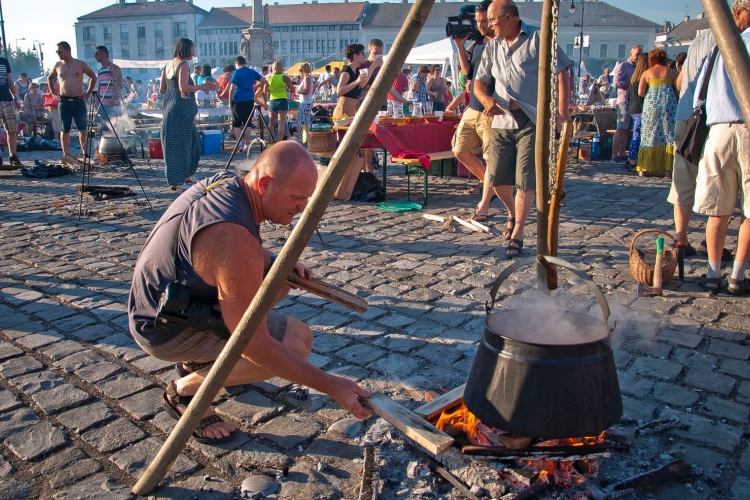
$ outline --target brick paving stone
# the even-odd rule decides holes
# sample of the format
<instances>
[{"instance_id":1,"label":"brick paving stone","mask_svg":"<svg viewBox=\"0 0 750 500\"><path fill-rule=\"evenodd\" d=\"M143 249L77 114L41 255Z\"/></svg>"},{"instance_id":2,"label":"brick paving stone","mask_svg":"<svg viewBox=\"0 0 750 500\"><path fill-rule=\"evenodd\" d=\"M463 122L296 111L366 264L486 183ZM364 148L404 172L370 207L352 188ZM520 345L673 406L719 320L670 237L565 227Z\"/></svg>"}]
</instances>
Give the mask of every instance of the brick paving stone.
<instances>
[{"instance_id":1,"label":"brick paving stone","mask_svg":"<svg viewBox=\"0 0 750 500\"><path fill-rule=\"evenodd\" d=\"M92 398L91 395L77 388L70 384L65 384L49 390L41 391L31 395L32 399L48 416L76 406Z\"/></svg>"},{"instance_id":2,"label":"brick paving stone","mask_svg":"<svg viewBox=\"0 0 750 500\"><path fill-rule=\"evenodd\" d=\"M11 435L5 439L5 445L17 456L25 461L32 461L45 454L67 445L66 437L62 430L45 421L40 421L23 429L23 432L18 432Z\"/></svg>"},{"instance_id":3,"label":"brick paving stone","mask_svg":"<svg viewBox=\"0 0 750 500\"><path fill-rule=\"evenodd\" d=\"M385 354L385 351L378 349L366 344L360 344L356 343L336 352L336 356L348 362L360 365L365 365L381 357Z\"/></svg>"},{"instance_id":4,"label":"brick paving stone","mask_svg":"<svg viewBox=\"0 0 750 500\"><path fill-rule=\"evenodd\" d=\"M111 419L115 414L111 408L101 401L96 401L91 404L75 408L61 413L56 417L60 422L64 426L71 431L78 434L94 426Z\"/></svg>"},{"instance_id":5,"label":"brick paving stone","mask_svg":"<svg viewBox=\"0 0 750 500\"><path fill-rule=\"evenodd\" d=\"M388 327L395 329L400 329L415 322L417 320L411 317L400 314L391 313L379 318L377 322Z\"/></svg>"},{"instance_id":6,"label":"brick paving stone","mask_svg":"<svg viewBox=\"0 0 750 500\"><path fill-rule=\"evenodd\" d=\"M732 375L735 375L745 379L750 379L750 365L746 362L734 359L729 359L722 362L720 366L719 371Z\"/></svg>"},{"instance_id":7,"label":"brick paving stone","mask_svg":"<svg viewBox=\"0 0 750 500\"><path fill-rule=\"evenodd\" d=\"M326 312L310 318L307 322L311 328L332 329L337 328L350 321L352 318L339 314Z\"/></svg>"},{"instance_id":8,"label":"brick paving stone","mask_svg":"<svg viewBox=\"0 0 750 500\"><path fill-rule=\"evenodd\" d=\"M715 396L709 395L706 399L706 403L700 407L706 416L714 418L725 418L743 424L747 422L750 415L750 409L746 406L722 399Z\"/></svg>"},{"instance_id":9,"label":"brick paving stone","mask_svg":"<svg viewBox=\"0 0 750 500\"><path fill-rule=\"evenodd\" d=\"M415 373L419 366L419 362L412 357L399 354L391 354L367 365L367 368L371 370L376 370L394 377L405 378Z\"/></svg>"},{"instance_id":10,"label":"brick paving stone","mask_svg":"<svg viewBox=\"0 0 750 500\"><path fill-rule=\"evenodd\" d=\"M426 343L421 340L413 339L405 335L396 334L392 334L384 337L373 342L374 345L387 349L402 352L407 352L416 347L424 345Z\"/></svg>"},{"instance_id":11,"label":"brick paving stone","mask_svg":"<svg viewBox=\"0 0 750 500\"><path fill-rule=\"evenodd\" d=\"M10 358L15 357L25 352L15 346L6 342L0 342L0 361Z\"/></svg>"},{"instance_id":12,"label":"brick paving stone","mask_svg":"<svg viewBox=\"0 0 750 500\"><path fill-rule=\"evenodd\" d=\"M12 286L0 289L2 299L6 302L13 305L20 305L35 301L42 298L44 295L39 292L29 288L21 286Z\"/></svg>"},{"instance_id":13,"label":"brick paving stone","mask_svg":"<svg viewBox=\"0 0 750 500\"><path fill-rule=\"evenodd\" d=\"M149 387L153 386L153 383L146 379L141 378L129 372L127 372L104 380L97 383L96 384L106 395L115 399L119 399L129 396Z\"/></svg>"},{"instance_id":14,"label":"brick paving stone","mask_svg":"<svg viewBox=\"0 0 750 500\"><path fill-rule=\"evenodd\" d=\"M133 497L130 493L130 486L125 483L118 483L115 478L107 474L102 473L78 483L65 490L59 492L54 495L55 500L129 500Z\"/></svg>"},{"instance_id":15,"label":"brick paving stone","mask_svg":"<svg viewBox=\"0 0 750 500\"><path fill-rule=\"evenodd\" d=\"M56 304L47 304L46 307L40 308L32 312L37 316L37 317L49 322L61 319L66 317L78 315L78 311L76 309Z\"/></svg>"},{"instance_id":16,"label":"brick paving stone","mask_svg":"<svg viewBox=\"0 0 750 500\"><path fill-rule=\"evenodd\" d=\"M678 385L665 383L656 383L654 387L654 398L660 401L671 405L682 406L689 406L695 403L699 399L700 395L693 390Z\"/></svg>"},{"instance_id":17,"label":"brick paving stone","mask_svg":"<svg viewBox=\"0 0 750 500\"><path fill-rule=\"evenodd\" d=\"M313 420L308 418L304 418L300 415L285 415L276 418L264 424L258 428L254 434L260 437L270 440L285 449L290 449L311 438L321 430L321 426Z\"/></svg>"},{"instance_id":18,"label":"brick paving stone","mask_svg":"<svg viewBox=\"0 0 750 500\"><path fill-rule=\"evenodd\" d=\"M18 327L30 323L30 320L28 316L19 312L16 312L5 315L0 315L0 326L6 334L14 338L23 334L24 330ZM17 330L17 334L15 336L8 333L8 330Z\"/></svg>"},{"instance_id":19,"label":"brick paving stone","mask_svg":"<svg viewBox=\"0 0 750 500\"><path fill-rule=\"evenodd\" d=\"M70 335L76 337L85 342L93 342L113 334L115 330L106 325L100 324L95 324L70 333Z\"/></svg>"},{"instance_id":20,"label":"brick paving stone","mask_svg":"<svg viewBox=\"0 0 750 500\"><path fill-rule=\"evenodd\" d=\"M430 312L425 317L431 321L456 328L467 320L467 315L463 313L454 311L447 311L435 310Z\"/></svg>"},{"instance_id":21,"label":"brick paving stone","mask_svg":"<svg viewBox=\"0 0 750 500\"><path fill-rule=\"evenodd\" d=\"M31 395L41 391L48 390L57 387L66 383L64 378L54 372L48 371L42 371L13 378L9 382L14 387L27 395Z\"/></svg>"},{"instance_id":22,"label":"brick paving stone","mask_svg":"<svg viewBox=\"0 0 750 500\"><path fill-rule=\"evenodd\" d=\"M731 377L713 372L695 369L690 369L685 378L685 383L690 386L725 395L729 395L736 384L736 380Z\"/></svg>"},{"instance_id":23,"label":"brick paving stone","mask_svg":"<svg viewBox=\"0 0 750 500\"><path fill-rule=\"evenodd\" d=\"M52 322L53 327L65 332L76 331L85 327L96 323L96 320L80 313L79 314L60 319Z\"/></svg>"},{"instance_id":24,"label":"brick paving stone","mask_svg":"<svg viewBox=\"0 0 750 500\"><path fill-rule=\"evenodd\" d=\"M651 391L654 385L654 382L629 372L618 372L618 378L621 392L632 396L641 398L647 396Z\"/></svg>"},{"instance_id":25,"label":"brick paving stone","mask_svg":"<svg viewBox=\"0 0 750 500\"><path fill-rule=\"evenodd\" d=\"M36 351L56 361L86 349L84 346L77 342L70 340L63 340L38 349Z\"/></svg>"},{"instance_id":26,"label":"brick paving stone","mask_svg":"<svg viewBox=\"0 0 750 500\"><path fill-rule=\"evenodd\" d=\"M100 340L95 343L95 347L104 351L109 352L122 359L129 361L133 361L148 355L138 346L130 335L126 333L120 333Z\"/></svg>"},{"instance_id":27,"label":"brick paving stone","mask_svg":"<svg viewBox=\"0 0 750 500\"><path fill-rule=\"evenodd\" d=\"M189 442L190 447L195 449L207 456L212 458L214 461L219 458L249 442L251 438L247 433L239 429L234 432L232 439L228 442L216 444L208 444L200 443L192 436Z\"/></svg>"},{"instance_id":28,"label":"brick paving stone","mask_svg":"<svg viewBox=\"0 0 750 500\"><path fill-rule=\"evenodd\" d=\"M144 440L127 447L114 454L109 457L110 461L122 470L136 477L140 476L156 455L164 443L160 440L154 437L150 437ZM179 455L170 469L165 478L168 481L172 481L177 477L186 475L196 471L201 466L184 455Z\"/></svg>"},{"instance_id":29,"label":"brick paving stone","mask_svg":"<svg viewBox=\"0 0 750 500\"><path fill-rule=\"evenodd\" d=\"M313 352L308 355L307 362L319 368L323 368L330 363L331 359L330 357L326 357Z\"/></svg>"},{"instance_id":30,"label":"brick paving stone","mask_svg":"<svg viewBox=\"0 0 750 500\"><path fill-rule=\"evenodd\" d=\"M351 339L346 338L342 335L332 334L321 334L323 333L315 335L313 342L313 350L319 353L325 354L345 347L351 343Z\"/></svg>"},{"instance_id":31,"label":"brick paving stone","mask_svg":"<svg viewBox=\"0 0 750 500\"><path fill-rule=\"evenodd\" d=\"M285 451L281 452L266 445L261 443L257 439L249 442L243 445L237 450L231 452L223 456L216 462L216 466L230 476L245 476L254 469L250 465L257 464L271 464L277 468L281 468L292 465L293 460Z\"/></svg>"},{"instance_id":32,"label":"brick paving stone","mask_svg":"<svg viewBox=\"0 0 750 500\"><path fill-rule=\"evenodd\" d=\"M724 356L741 360L748 360L750 357L750 346L739 345L735 342L717 339L712 339L709 347L708 352L715 355Z\"/></svg>"},{"instance_id":33,"label":"brick paving stone","mask_svg":"<svg viewBox=\"0 0 750 500\"><path fill-rule=\"evenodd\" d=\"M632 372L643 376L665 381L674 380L682 370L682 366L671 361L644 357L638 357L631 368Z\"/></svg>"},{"instance_id":34,"label":"brick paving stone","mask_svg":"<svg viewBox=\"0 0 750 500\"><path fill-rule=\"evenodd\" d=\"M689 425L688 429L673 428L667 431L668 434L677 436L732 453L735 451L741 440L743 433L742 429L734 425L725 424L708 419L697 415L666 408L661 413L660 418L671 418L676 415L681 422Z\"/></svg>"},{"instance_id":35,"label":"brick paving stone","mask_svg":"<svg viewBox=\"0 0 750 500\"><path fill-rule=\"evenodd\" d=\"M14 478L11 478L0 482L0 498L7 500L27 500L33 488L27 483Z\"/></svg>"},{"instance_id":36,"label":"brick paving stone","mask_svg":"<svg viewBox=\"0 0 750 500\"><path fill-rule=\"evenodd\" d=\"M688 368L695 368L708 371L715 369L718 362L715 356L702 353L689 349L682 349L676 348L672 354L672 360Z\"/></svg>"},{"instance_id":37,"label":"brick paving stone","mask_svg":"<svg viewBox=\"0 0 750 500\"><path fill-rule=\"evenodd\" d=\"M280 377L272 377L272 378L252 384L254 386L264 391L269 393L276 394L284 390L292 384L291 382Z\"/></svg>"},{"instance_id":38,"label":"brick paving stone","mask_svg":"<svg viewBox=\"0 0 750 500\"><path fill-rule=\"evenodd\" d=\"M38 477L44 477L52 489L58 490L76 482L84 478L102 470L102 466L96 461L91 459L82 451L75 447L69 447L59 452L51 455L45 460L33 466L31 470L34 475Z\"/></svg>"},{"instance_id":39,"label":"brick paving stone","mask_svg":"<svg viewBox=\"0 0 750 500\"><path fill-rule=\"evenodd\" d=\"M151 356L147 356L137 360L133 364L139 368L149 373L154 373L170 368L174 367L174 362L165 361Z\"/></svg>"},{"instance_id":40,"label":"brick paving stone","mask_svg":"<svg viewBox=\"0 0 750 500\"><path fill-rule=\"evenodd\" d=\"M288 307L280 308L278 310L283 313L291 316L306 322L308 320L316 315L320 314L320 311L314 308L299 303Z\"/></svg>"},{"instance_id":41,"label":"brick paving stone","mask_svg":"<svg viewBox=\"0 0 750 500\"><path fill-rule=\"evenodd\" d=\"M369 376L370 372L360 367L348 365L346 366L342 366L328 371L328 373L343 377L356 382L365 378Z\"/></svg>"},{"instance_id":42,"label":"brick paving stone","mask_svg":"<svg viewBox=\"0 0 750 500\"><path fill-rule=\"evenodd\" d=\"M147 437L146 433L126 419L120 418L101 427L89 430L80 435L82 439L101 453L108 454L135 443Z\"/></svg>"},{"instance_id":43,"label":"brick paving stone","mask_svg":"<svg viewBox=\"0 0 750 500\"><path fill-rule=\"evenodd\" d=\"M375 337L384 334L386 329L376 326L371 323L361 322L356 322L336 329L336 332L345 335L356 337L368 338L369 337Z\"/></svg>"},{"instance_id":44,"label":"brick paving stone","mask_svg":"<svg viewBox=\"0 0 750 500\"><path fill-rule=\"evenodd\" d=\"M127 306L123 303L118 303L116 302L105 305L105 306L90 310L90 312L98 317L100 321L106 322L110 321L114 318L122 315L127 313Z\"/></svg>"},{"instance_id":45,"label":"brick paving stone","mask_svg":"<svg viewBox=\"0 0 750 500\"><path fill-rule=\"evenodd\" d=\"M677 330L668 329L661 332L657 337L658 340L664 341L676 345L692 348L694 348L698 346L702 340L702 336Z\"/></svg>"},{"instance_id":46,"label":"brick paving stone","mask_svg":"<svg viewBox=\"0 0 750 500\"><path fill-rule=\"evenodd\" d=\"M636 399L626 396L622 396L623 408L623 416L627 416L627 417L645 422L651 421L655 416L654 414L655 406L640 399Z\"/></svg>"},{"instance_id":47,"label":"brick paving stone","mask_svg":"<svg viewBox=\"0 0 750 500\"><path fill-rule=\"evenodd\" d=\"M415 355L439 365L446 366L451 364L458 360L462 356L461 352L452 347L435 344L430 344L414 352Z\"/></svg>"},{"instance_id":48,"label":"brick paving stone","mask_svg":"<svg viewBox=\"0 0 750 500\"><path fill-rule=\"evenodd\" d=\"M403 332L416 337L429 339L439 337L446 328L445 326L433 322L425 321L418 321L403 328Z\"/></svg>"},{"instance_id":49,"label":"brick paving stone","mask_svg":"<svg viewBox=\"0 0 750 500\"><path fill-rule=\"evenodd\" d=\"M215 411L221 416L225 418L237 421L244 425L253 426L278 414L283 410L283 405L276 403L254 391L249 391L225 402L218 406Z\"/></svg>"},{"instance_id":50,"label":"brick paving stone","mask_svg":"<svg viewBox=\"0 0 750 500\"><path fill-rule=\"evenodd\" d=\"M14 410L23 406L23 403L11 392L7 390L0 390L0 413L8 412Z\"/></svg>"},{"instance_id":51,"label":"brick paving stone","mask_svg":"<svg viewBox=\"0 0 750 500\"><path fill-rule=\"evenodd\" d=\"M235 486L219 478L213 478L209 481L204 480L203 476L194 476L185 480L166 485L149 494L149 498L155 500L213 500L217 498L242 498L235 493Z\"/></svg>"},{"instance_id":52,"label":"brick paving stone","mask_svg":"<svg viewBox=\"0 0 750 500\"><path fill-rule=\"evenodd\" d=\"M48 330L43 332L31 334L15 340L16 342L25 347L32 350L55 343L64 339L64 336L59 333L52 330Z\"/></svg>"},{"instance_id":53,"label":"brick paving stone","mask_svg":"<svg viewBox=\"0 0 750 500\"><path fill-rule=\"evenodd\" d=\"M152 417L162 409L161 405L161 401L163 393L163 389L159 388L155 388L141 392L129 397L121 399L118 403L132 416L138 420L146 420Z\"/></svg>"},{"instance_id":54,"label":"brick paving stone","mask_svg":"<svg viewBox=\"0 0 750 500\"><path fill-rule=\"evenodd\" d=\"M90 383L95 383L101 381L122 370L122 369L119 365L106 361L102 361L97 363L89 364L75 370L76 375L77 375Z\"/></svg>"},{"instance_id":55,"label":"brick paving stone","mask_svg":"<svg viewBox=\"0 0 750 500\"><path fill-rule=\"evenodd\" d=\"M24 356L6 360L0 363L0 376L7 379L44 369L44 365L33 358L29 356Z\"/></svg>"}]
</instances>

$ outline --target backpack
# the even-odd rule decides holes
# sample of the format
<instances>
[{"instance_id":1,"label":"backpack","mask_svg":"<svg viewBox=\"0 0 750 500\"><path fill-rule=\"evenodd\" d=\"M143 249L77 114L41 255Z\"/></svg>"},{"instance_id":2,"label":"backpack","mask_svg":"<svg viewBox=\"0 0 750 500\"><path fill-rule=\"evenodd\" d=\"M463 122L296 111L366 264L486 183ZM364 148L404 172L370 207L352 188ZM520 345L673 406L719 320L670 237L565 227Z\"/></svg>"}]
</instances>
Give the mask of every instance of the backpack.
<instances>
[{"instance_id":1,"label":"backpack","mask_svg":"<svg viewBox=\"0 0 750 500\"><path fill-rule=\"evenodd\" d=\"M330 115L328 111L325 107L315 104L311 109L313 119L316 118L321 117L330 118Z\"/></svg>"},{"instance_id":2,"label":"backpack","mask_svg":"<svg viewBox=\"0 0 750 500\"><path fill-rule=\"evenodd\" d=\"M384 194L379 180L372 172L360 172L352 192L351 201L370 202L384 201Z\"/></svg>"}]
</instances>

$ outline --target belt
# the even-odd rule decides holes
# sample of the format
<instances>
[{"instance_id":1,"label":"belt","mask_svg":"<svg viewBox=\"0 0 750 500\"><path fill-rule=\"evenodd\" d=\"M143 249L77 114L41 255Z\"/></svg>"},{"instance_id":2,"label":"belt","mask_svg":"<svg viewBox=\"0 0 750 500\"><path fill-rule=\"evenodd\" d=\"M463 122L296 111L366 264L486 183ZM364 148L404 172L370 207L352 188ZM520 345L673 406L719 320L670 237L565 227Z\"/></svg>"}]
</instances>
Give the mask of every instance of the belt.
<instances>
[{"instance_id":1,"label":"belt","mask_svg":"<svg viewBox=\"0 0 750 500\"><path fill-rule=\"evenodd\" d=\"M72 101L77 99L82 100L83 96L67 96L61 95L59 96L61 101Z\"/></svg>"}]
</instances>

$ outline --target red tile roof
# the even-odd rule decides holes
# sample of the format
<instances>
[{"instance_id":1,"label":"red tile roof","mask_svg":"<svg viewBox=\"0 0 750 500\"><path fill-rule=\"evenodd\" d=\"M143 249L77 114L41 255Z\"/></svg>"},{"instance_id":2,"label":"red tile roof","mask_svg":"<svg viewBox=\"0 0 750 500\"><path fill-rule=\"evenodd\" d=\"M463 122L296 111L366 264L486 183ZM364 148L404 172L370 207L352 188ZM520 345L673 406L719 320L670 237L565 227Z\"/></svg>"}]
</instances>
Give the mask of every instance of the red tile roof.
<instances>
[{"instance_id":1,"label":"red tile roof","mask_svg":"<svg viewBox=\"0 0 750 500\"><path fill-rule=\"evenodd\" d=\"M209 14L207 11L185 1L178 0L173 2L161 1L157 2L153 1L134 3L136 2L127 2L123 4L116 3L107 7L101 9L78 17L79 21L98 18L109 18L159 15L195 13L203 15Z\"/></svg>"},{"instance_id":2,"label":"red tile roof","mask_svg":"<svg viewBox=\"0 0 750 500\"><path fill-rule=\"evenodd\" d=\"M204 18L199 25L200 28L212 27L215 26L219 27L238 26L249 27L252 21L252 7L226 7L224 8L212 8L207 17Z\"/></svg>"},{"instance_id":3,"label":"red tile roof","mask_svg":"<svg viewBox=\"0 0 750 500\"><path fill-rule=\"evenodd\" d=\"M339 22L357 22L366 6L367 2L348 2L346 3L315 3L288 5L273 5L269 6L269 20L271 25L288 24L313 24Z\"/></svg>"}]
</instances>

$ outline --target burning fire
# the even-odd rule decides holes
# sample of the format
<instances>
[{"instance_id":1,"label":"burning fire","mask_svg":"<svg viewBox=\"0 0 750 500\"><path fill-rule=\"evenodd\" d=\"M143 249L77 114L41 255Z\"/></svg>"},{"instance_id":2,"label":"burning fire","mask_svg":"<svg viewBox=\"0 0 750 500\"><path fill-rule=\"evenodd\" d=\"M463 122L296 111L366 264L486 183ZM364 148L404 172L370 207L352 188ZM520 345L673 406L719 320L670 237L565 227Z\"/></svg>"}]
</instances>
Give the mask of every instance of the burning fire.
<instances>
[{"instance_id":1,"label":"burning fire","mask_svg":"<svg viewBox=\"0 0 750 500\"><path fill-rule=\"evenodd\" d=\"M449 434L454 434L457 432L463 432L469 442L479 445L488 446L492 446L493 443L488 436L479 430L481 421L474 416L463 403L452 410L448 409L443 411L435 425L438 429Z\"/></svg>"}]
</instances>

